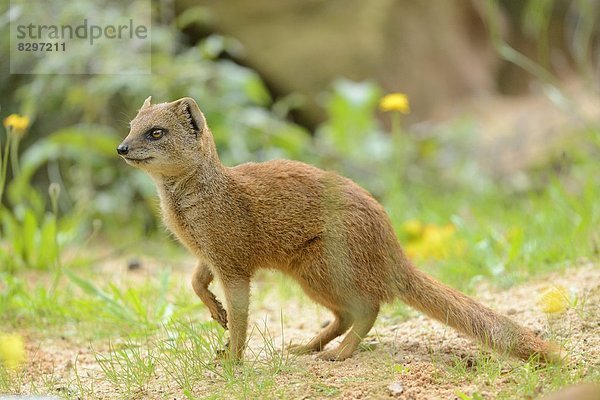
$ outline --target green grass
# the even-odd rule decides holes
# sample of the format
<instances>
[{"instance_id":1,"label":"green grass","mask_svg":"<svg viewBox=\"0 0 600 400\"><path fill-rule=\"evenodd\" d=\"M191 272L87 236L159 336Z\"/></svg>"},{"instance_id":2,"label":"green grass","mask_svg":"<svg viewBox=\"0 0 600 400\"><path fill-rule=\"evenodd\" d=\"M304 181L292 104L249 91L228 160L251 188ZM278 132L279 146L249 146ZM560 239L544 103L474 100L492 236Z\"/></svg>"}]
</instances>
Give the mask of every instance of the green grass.
<instances>
[{"instance_id":1,"label":"green grass","mask_svg":"<svg viewBox=\"0 0 600 400\"><path fill-rule=\"evenodd\" d=\"M522 363L509 362L495 357L478 356L475 361L469 360L457 359L453 365L447 366L447 370L439 378L440 380L456 382L457 385L463 381L474 383L480 388L489 390L497 387L499 382L504 383L503 388L497 394L497 399L532 398L536 398L542 393L550 393L566 386L582 382L598 382L600 378L600 372L583 365L570 366L558 365L551 365L541 366L534 362ZM457 390L456 395L469 399L486 398L478 391L471 393L463 393Z\"/></svg>"},{"instance_id":2,"label":"green grass","mask_svg":"<svg viewBox=\"0 0 600 400\"><path fill-rule=\"evenodd\" d=\"M102 353L96 353L95 358L105 377L119 393L131 396L137 393L141 393L147 390L148 384L155 374L157 357L156 349L147 342L135 343L131 339L127 339L124 343L117 345L110 343L106 354Z\"/></svg>"},{"instance_id":3,"label":"green grass","mask_svg":"<svg viewBox=\"0 0 600 400\"><path fill-rule=\"evenodd\" d=\"M343 381L332 383L306 370L303 361L290 356L285 352L283 339L276 339L265 327L253 326L251 335L260 345L255 345L246 353L246 361L241 365L215 361L215 354L226 344L225 333L215 322L203 322L208 314L189 291L184 295L181 287L163 275L152 276L143 282L116 285L97 273L81 273L77 280L65 279L60 289L50 295L39 289L28 291L29 283L18 277L11 281L12 297L20 299L6 316L9 323L2 329L20 332L32 343L61 338L82 348L92 345L94 362L100 367L94 370L75 361L68 379L52 370L42 369L31 371L40 378L33 381L23 372L13 372L0 367L0 393L18 393L22 388L31 393L53 393L67 398L75 395L91 398L99 397L108 390L116 398L145 398L159 386L165 389L163 399L170 393L180 393L189 398L263 398L268 397L293 398L296 392L280 384L279 380L287 376L300 381L317 397L339 397L345 384L356 384L358 378L350 376ZM542 387L544 393L580 381L598 381L600 376L591 370L578 366L549 366L540 368L535 362L524 363L483 352L466 359L455 357L450 363L436 357L432 348L431 363L437 366L436 380L441 383L455 383L458 387L468 381L488 391L502 381L499 398L513 398L516 390L520 397L535 396ZM387 359L380 354L378 368L371 376L361 377L368 384L373 378L384 379L410 374L411 365L396 364L392 356ZM574 301L573 307L580 319L587 320L593 317L584 297ZM382 312L390 317L392 325L403 318L394 315L392 306ZM280 289L274 289L265 298L275 299ZM474 399L478 393L464 393ZM385 343L385 339L378 339L378 343Z\"/></svg>"}]
</instances>

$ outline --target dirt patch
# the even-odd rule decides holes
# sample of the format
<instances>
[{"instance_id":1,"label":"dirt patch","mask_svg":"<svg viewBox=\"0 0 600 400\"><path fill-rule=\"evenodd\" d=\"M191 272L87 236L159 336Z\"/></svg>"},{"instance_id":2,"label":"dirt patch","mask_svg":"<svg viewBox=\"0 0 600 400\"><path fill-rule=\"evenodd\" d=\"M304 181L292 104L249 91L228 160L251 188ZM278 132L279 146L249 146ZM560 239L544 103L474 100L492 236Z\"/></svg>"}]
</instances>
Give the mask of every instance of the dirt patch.
<instances>
[{"instance_id":1,"label":"dirt patch","mask_svg":"<svg viewBox=\"0 0 600 400\"><path fill-rule=\"evenodd\" d=\"M492 367L483 366L482 349L475 343L445 326L419 314L403 321L393 315L389 306L381 314L375 327L366 339L362 349L350 359L335 363L319 361L313 356L291 357L280 373L274 375L273 397L305 399L330 398L356 399L396 397L406 399L458 398L458 393L472 394L476 392L486 398L493 398L515 384L513 371L523 365L515 360L491 361ZM600 268L591 264L586 264L501 292L494 292L482 286L478 298L486 304L545 336L562 344L572 356L570 362L575 368L600 369ZM32 332L27 341L31 361L21 388L24 393L44 391L39 388L52 387L54 392L76 398L123 398L104 378L93 351L104 352L108 350L106 343L85 343L68 336L36 340L36 334ZM274 289L274 279L270 276L256 281L251 312L252 331L248 353L257 354L264 350L264 336L267 332L272 342L278 349L291 342L304 342L310 339L330 317L327 311L313 304L295 288ZM550 285L563 285L577 301L564 314L545 315L536 304L540 293ZM181 390L159 367L139 398L185 398ZM223 380L216 375L208 373L199 377L193 395L204 397L223 390ZM93 387L93 393L77 392L76 387ZM500 366L497 372L489 372L495 364ZM538 396L548 391L540 387Z\"/></svg>"}]
</instances>

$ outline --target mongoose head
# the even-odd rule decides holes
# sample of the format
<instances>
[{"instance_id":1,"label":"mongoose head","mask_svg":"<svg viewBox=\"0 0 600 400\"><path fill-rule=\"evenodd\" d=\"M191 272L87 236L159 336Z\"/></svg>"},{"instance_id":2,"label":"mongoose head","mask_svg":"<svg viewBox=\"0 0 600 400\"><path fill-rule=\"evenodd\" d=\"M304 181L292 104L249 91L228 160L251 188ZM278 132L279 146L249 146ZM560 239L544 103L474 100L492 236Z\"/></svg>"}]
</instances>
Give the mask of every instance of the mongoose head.
<instances>
[{"instance_id":1,"label":"mongoose head","mask_svg":"<svg viewBox=\"0 0 600 400\"><path fill-rule=\"evenodd\" d=\"M212 136L206 124L204 116L196 103L192 98L187 97L168 103L151 105L151 97L148 96L135 118L131 121L129 134L117 148L118 154L130 165L144 170L154 176L176 176L184 174L192 168L197 167L211 160L218 160Z\"/></svg>"}]
</instances>

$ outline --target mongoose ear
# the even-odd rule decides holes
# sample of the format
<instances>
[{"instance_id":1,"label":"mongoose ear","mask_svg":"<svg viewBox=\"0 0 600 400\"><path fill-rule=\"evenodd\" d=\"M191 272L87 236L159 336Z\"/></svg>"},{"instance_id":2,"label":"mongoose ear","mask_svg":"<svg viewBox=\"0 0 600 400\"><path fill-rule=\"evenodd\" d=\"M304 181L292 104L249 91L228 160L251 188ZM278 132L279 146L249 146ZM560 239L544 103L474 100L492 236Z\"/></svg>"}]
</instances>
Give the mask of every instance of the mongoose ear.
<instances>
[{"instance_id":1,"label":"mongoose ear","mask_svg":"<svg viewBox=\"0 0 600 400\"><path fill-rule=\"evenodd\" d=\"M149 96L144 102L140 110L143 110L151 106L151 100L152 96Z\"/></svg>"},{"instance_id":2,"label":"mongoose ear","mask_svg":"<svg viewBox=\"0 0 600 400\"><path fill-rule=\"evenodd\" d=\"M205 119L203 114L200 110L195 100L189 97L185 97L170 103L171 106L177 115L181 118L188 124L195 135L197 135L202 132L205 126Z\"/></svg>"}]
</instances>

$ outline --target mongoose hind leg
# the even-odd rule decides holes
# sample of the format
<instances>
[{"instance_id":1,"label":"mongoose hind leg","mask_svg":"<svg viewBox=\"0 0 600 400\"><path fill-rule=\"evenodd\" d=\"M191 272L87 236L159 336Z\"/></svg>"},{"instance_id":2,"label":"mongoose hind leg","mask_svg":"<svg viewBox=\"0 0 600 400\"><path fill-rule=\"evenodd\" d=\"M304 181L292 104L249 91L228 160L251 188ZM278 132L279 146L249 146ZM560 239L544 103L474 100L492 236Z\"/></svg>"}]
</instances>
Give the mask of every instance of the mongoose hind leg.
<instances>
[{"instance_id":1,"label":"mongoose hind leg","mask_svg":"<svg viewBox=\"0 0 600 400\"><path fill-rule=\"evenodd\" d=\"M199 261L193 273L192 280L192 285L195 292L205 306L209 309L212 318L216 321L225 329L227 329L227 314L221 303L208 288L214 277L207 265L201 261Z\"/></svg>"},{"instance_id":2,"label":"mongoose hind leg","mask_svg":"<svg viewBox=\"0 0 600 400\"><path fill-rule=\"evenodd\" d=\"M301 355L320 351L330 342L347 331L352 324L353 320L351 314L347 313L334 312L334 320L332 321L315 337L311 341L304 345L295 344L288 347L288 350L294 354Z\"/></svg>"},{"instance_id":3,"label":"mongoose hind leg","mask_svg":"<svg viewBox=\"0 0 600 400\"><path fill-rule=\"evenodd\" d=\"M341 361L351 357L353 353L357 348L362 340L368 333L372 327L377 317L379 309L379 305L371 309L363 310L354 313L354 323L351 330L346 335L340 344L337 348L322 352L318 357L319 359L331 361Z\"/></svg>"},{"instance_id":4,"label":"mongoose hind leg","mask_svg":"<svg viewBox=\"0 0 600 400\"><path fill-rule=\"evenodd\" d=\"M321 351L325 345L345 332L352 327L343 340L340 346L333 350L325 351L317 357L326 360L342 360L351 356L363 337L369 332L377 316L379 309L379 303L374 299L366 295L357 283L352 266L335 260L332 261L323 256L325 252L322 241L312 242L291 267L292 275L311 299L333 311L336 319L311 341L304 346L295 346L290 349L295 353L301 353ZM333 247L340 247L334 243Z\"/></svg>"}]
</instances>

